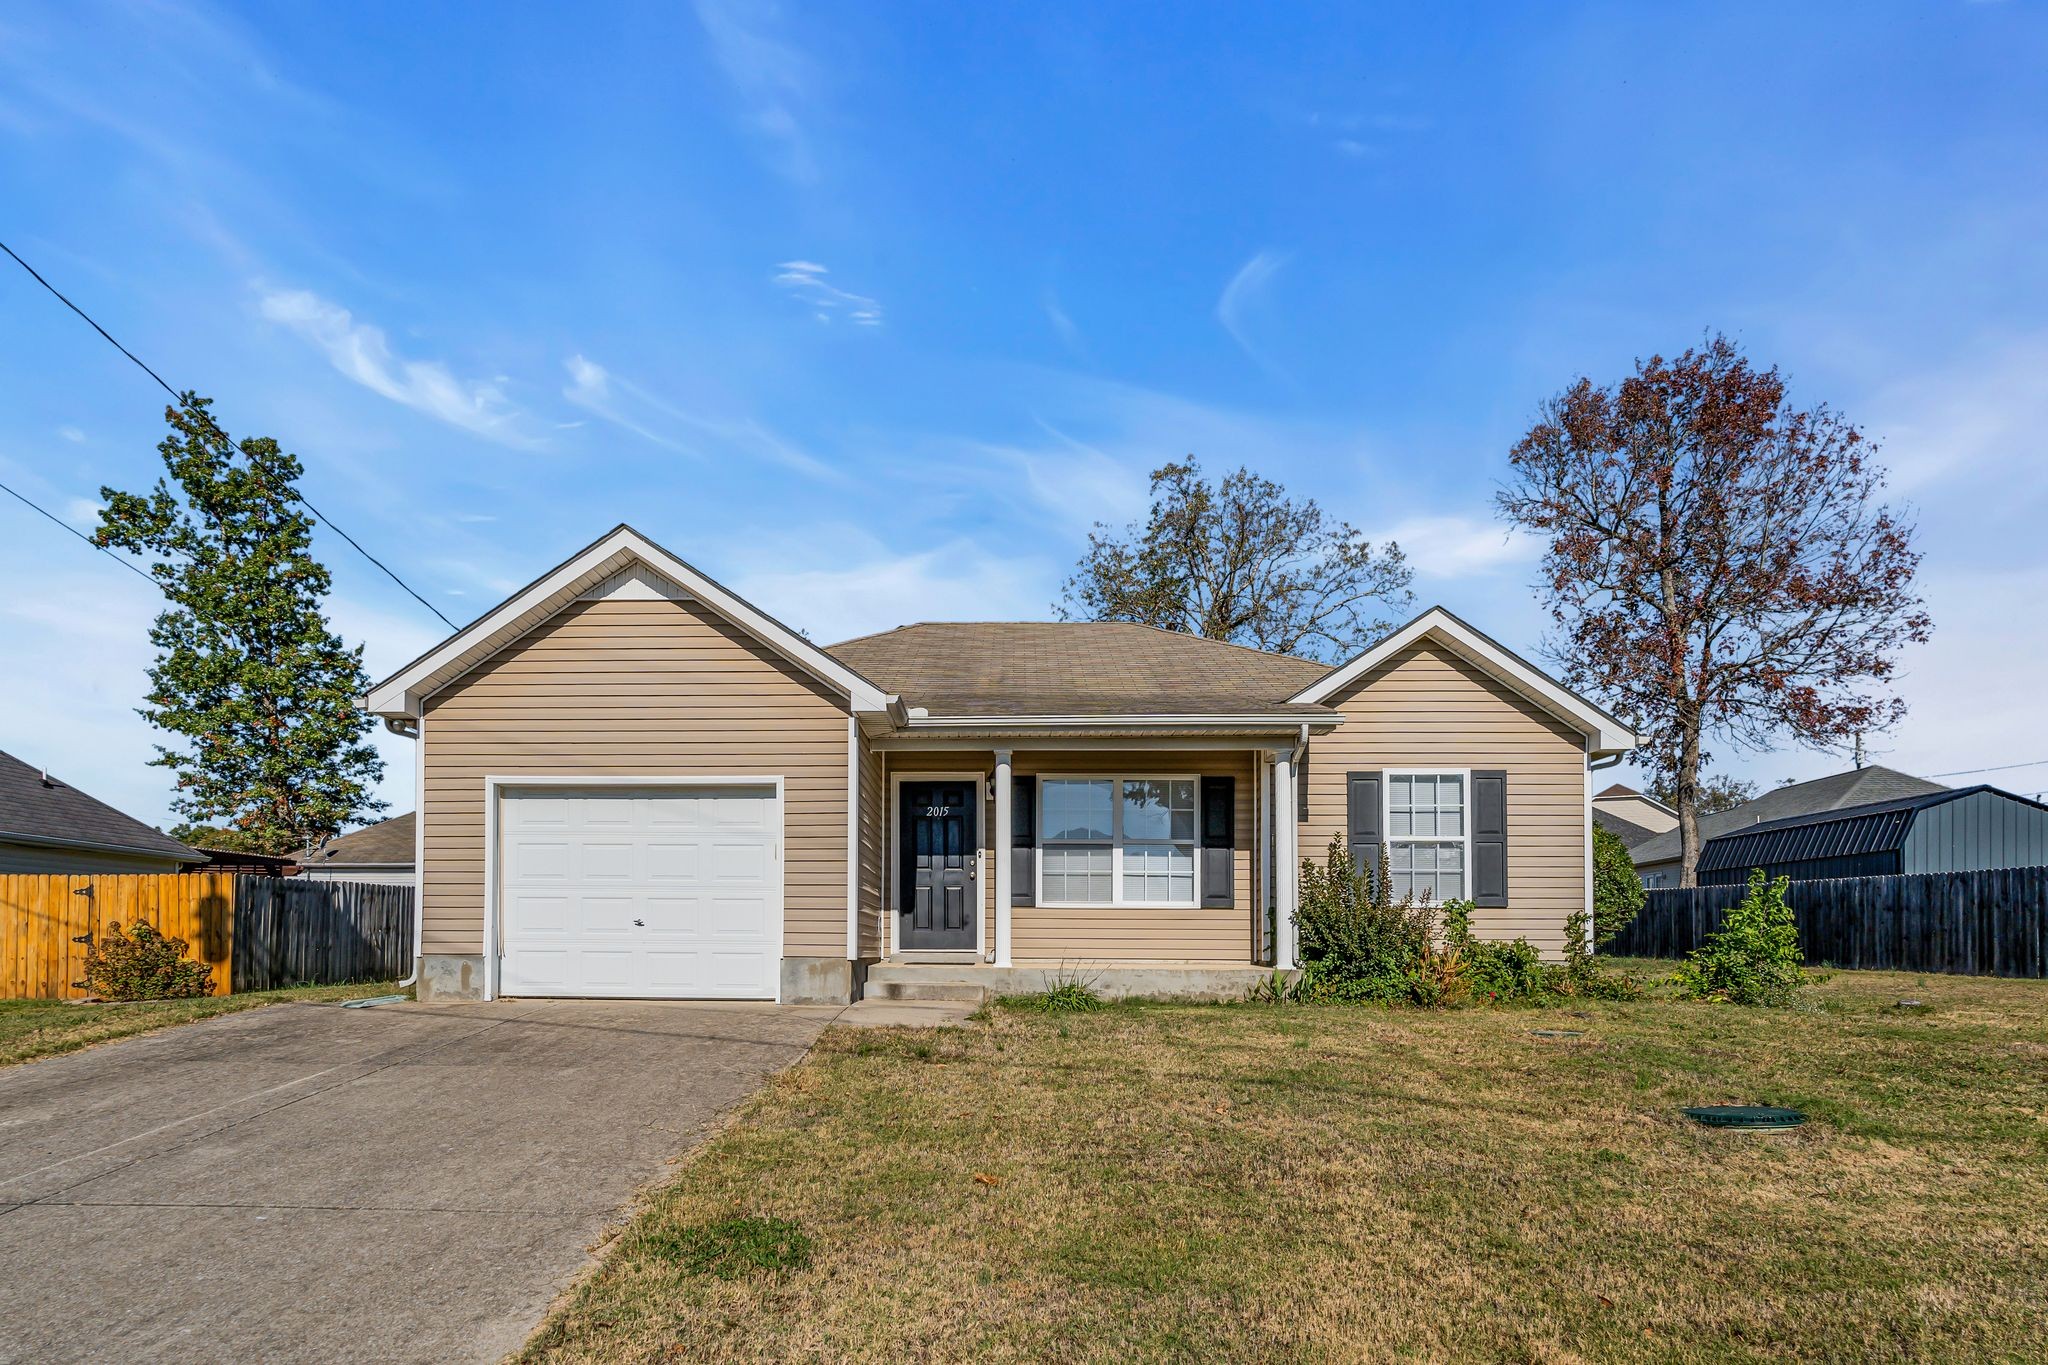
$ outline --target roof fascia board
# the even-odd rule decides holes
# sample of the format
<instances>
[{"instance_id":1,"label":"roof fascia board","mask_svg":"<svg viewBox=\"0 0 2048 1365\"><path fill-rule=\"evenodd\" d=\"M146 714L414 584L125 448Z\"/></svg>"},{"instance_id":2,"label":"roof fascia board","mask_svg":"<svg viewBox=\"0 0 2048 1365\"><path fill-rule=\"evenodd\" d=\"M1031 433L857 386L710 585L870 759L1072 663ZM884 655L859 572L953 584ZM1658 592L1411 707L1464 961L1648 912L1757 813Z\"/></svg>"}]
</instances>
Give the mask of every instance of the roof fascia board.
<instances>
[{"instance_id":1,"label":"roof fascia board","mask_svg":"<svg viewBox=\"0 0 2048 1365\"><path fill-rule=\"evenodd\" d=\"M1329 696L1423 639L1434 636L1479 667L1558 716L1570 720L1595 743L1595 755L1629 751L1637 746L1638 737L1621 723L1439 606L1431 608L1349 661L1287 699L1294 703L1324 703Z\"/></svg>"},{"instance_id":2,"label":"roof fascia board","mask_svg":"<svg viewBox=\"0 0 2048 1365\"><path fill-rule=\"evenodd\" d=\"M647 565L814 676L846 693L855 712L886 710L889 695L791 629L624 524L563 562L369 691L363 703L367 710L384 715L416 715L421 702L442 683L421 690L436 674L529 613L535 611L616 556L627 555ZM511 638L522 638L569 604L566 600ZM472 668L512 642L508 640L467 663Z\"/></svg>"},{"instance_id":3,"label":"roof fascia board","mask_svg":"<svg viewBox=\"0 0 2048 1365\"><path fill-rule=\"evenodd\" d=\"M194 863L206 862L208 856L181 845L182 852L174 852L158 847L119 844L97 840L80 840L20 832L0 830L0 841L38 846L125 854Z\"/></svg>"}]
</instances>

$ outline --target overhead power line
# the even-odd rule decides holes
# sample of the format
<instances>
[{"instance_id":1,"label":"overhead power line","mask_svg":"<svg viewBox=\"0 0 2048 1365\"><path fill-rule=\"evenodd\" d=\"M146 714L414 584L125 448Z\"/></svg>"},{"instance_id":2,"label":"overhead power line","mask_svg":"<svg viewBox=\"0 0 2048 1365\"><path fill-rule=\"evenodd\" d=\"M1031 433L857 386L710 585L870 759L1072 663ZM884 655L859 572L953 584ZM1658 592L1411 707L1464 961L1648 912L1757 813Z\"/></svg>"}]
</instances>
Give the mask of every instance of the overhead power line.
<instances>
[{"instance_id":1,"label":"overhead power line","mask_svg":"<svg viewBox=\"0 0 2048 1365\"><path fill-rule=\"evenodd\" d=\"M2043 766L2048 766L2048 759L2034 761L1929 774L1932 777L1971 775Z\"/></svg>"},{"instance_id":2,"label":"overhead power line","mask_svg":"<svg viewBox=\"0 0 2048 1365\"><path fill-rule=\"evenodd\" d=\"M0 248L46 290L90 326L105 340L152 379L179 405L183 406L183 396L154 369L132 352L4 242L0 240ZM330 518L321 513L299 490L292 489L292 495L316 521L328 527L420 604L439 618L452 630L457 629L456 624ZM230 450L235 448L232 439L208 414L200 412L199 417ZM76 530L37 506L35 509L75 534ZM89 538L80 536L96 548L111 554ZM120 561L133 570L135 565Z\"/></svg>"},{"instance_id":3,"label":"overhead power line","mask_svg":"<svg viewBox=\"0 0 2048 1365\"><path fill-rule=\"evenodd\" d=\"M150 584L154 588L161 588L156 580L129 560L123 558L75 528L7 484L0 482L0 489L41 515L68 533L77 537L93 548Z\"/></svg>"}]
</instances>

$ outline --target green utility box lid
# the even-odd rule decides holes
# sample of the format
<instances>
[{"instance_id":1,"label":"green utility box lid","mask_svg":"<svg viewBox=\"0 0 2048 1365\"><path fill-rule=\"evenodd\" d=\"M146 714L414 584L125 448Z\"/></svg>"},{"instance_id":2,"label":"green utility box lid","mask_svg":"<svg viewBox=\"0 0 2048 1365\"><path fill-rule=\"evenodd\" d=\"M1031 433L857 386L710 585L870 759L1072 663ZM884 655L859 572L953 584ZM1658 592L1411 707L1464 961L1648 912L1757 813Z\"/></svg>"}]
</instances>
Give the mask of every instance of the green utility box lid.
<instances>
[{"instance_id":1,"label":"green utility box lid","mask_svg":"<svg viewBox=\"0 0 2048 1365\"><path fill-rule=\"evenodd\" d=\"M1769 1106L1713 1105L1687 1108L1684 1112L1699 1123L1710 1127L1747 1130L1777 1130L1795 1127L1805 1123L1805 1115L1797 1110Z\"/></svg>"}]
</instances>

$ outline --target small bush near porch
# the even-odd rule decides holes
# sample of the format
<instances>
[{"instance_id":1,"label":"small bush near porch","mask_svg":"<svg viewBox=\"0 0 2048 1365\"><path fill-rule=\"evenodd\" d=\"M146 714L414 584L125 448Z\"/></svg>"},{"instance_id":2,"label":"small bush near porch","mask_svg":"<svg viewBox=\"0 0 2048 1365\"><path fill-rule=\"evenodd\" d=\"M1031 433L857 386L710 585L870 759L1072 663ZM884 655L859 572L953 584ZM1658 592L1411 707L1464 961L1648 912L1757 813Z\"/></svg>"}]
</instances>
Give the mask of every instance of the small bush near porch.
<instances>
[{"instance_id":1,"label":"small bush near porch","mask_svg":"<svg viewBox=\"0 0 2048 1365\"><path fill-rule=\"evenodd\" d=\"M530 1347L534 1360L773 1359L2041 1360L2048 1339L2048 983L1838 972L1782 1011L1665 998L1540 1010L1433 1012L1353 1007L1119 1005L1089 1014L992 1009L988 1021L941 1033L835 1031L684 1166L595 1275L562 1305ZM808 1258L727 1280L660 1251L736 1218L783 1220L808 1240ZM1809 1113L1804 1129L1768 1135L1708 1131L1682 1117L1682 1106L1717 1102L1785 1103ZM1669 977L1671 964L1637 963L1639 974Z\"/></svg>"}]
</instances>

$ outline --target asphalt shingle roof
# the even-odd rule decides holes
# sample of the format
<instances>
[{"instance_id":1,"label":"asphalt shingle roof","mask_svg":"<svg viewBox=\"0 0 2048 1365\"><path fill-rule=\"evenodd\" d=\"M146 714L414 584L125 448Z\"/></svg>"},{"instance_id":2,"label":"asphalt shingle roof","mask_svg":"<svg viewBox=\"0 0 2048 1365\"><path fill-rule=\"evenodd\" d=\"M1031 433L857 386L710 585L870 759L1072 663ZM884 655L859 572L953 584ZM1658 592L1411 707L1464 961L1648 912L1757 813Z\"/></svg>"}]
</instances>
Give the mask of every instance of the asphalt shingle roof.
<instances>
[{"instance_id":1,"label":"asphalt shingle roof","mask_svg":"<svg viewBox=\"0 0 2048 1365\"><path fill-rule=\"evenodd\" d=\"M1153 627L1117 622L940 623L918 623L828 646L827 652L912 706L945 716L993 716L1299 713L1305 718L1330 714L1326 707L1288 703L1286 699L1327 673L1327 665Z\"/></svg>"},{"instance_id":2,"label":"asphalt shingle roof","mask_svg":"<svg viewBox=\"0 0 2048 1365\"><path fill-rule=\"evenodd\" d=\"M1726 811L1699 818L1702 843L1762 823L1948 791L1944 785L1886 768L1871 766L1774 789ZM1677 861L1681 855L1679 833L1674 829L1630 848L1637 866Z\"/></svg>"},{"instance_id":3,"label":"asphalt shingle roof","mask_svg":"<svg viewBox=\"0 0 2048 1365\"><path fill-rule=\"evenodd\" d=\"M339 836L301 861L304 867L372 865L412 865L415 858L415 814L409 812Z\"/></svg>"},{"instance_id":4,"label":"asphalt shingle roof","mask_svg":"<svg viewBox=\"0 0 2048 1365\"><path fill-rule=\"evenodd\" d=\"M47 786L40 769L0 751L0 838L32 842L56 841L63 844L154 855L197 863L205 857L161 832L50 776Z\"/></svg>"}]
</instances>

